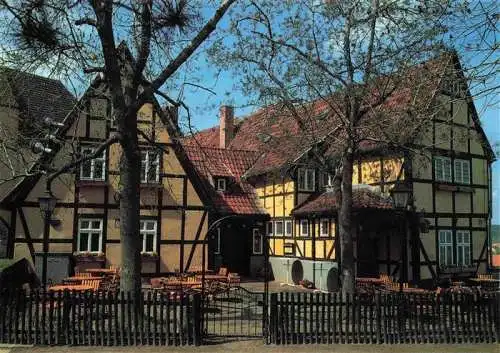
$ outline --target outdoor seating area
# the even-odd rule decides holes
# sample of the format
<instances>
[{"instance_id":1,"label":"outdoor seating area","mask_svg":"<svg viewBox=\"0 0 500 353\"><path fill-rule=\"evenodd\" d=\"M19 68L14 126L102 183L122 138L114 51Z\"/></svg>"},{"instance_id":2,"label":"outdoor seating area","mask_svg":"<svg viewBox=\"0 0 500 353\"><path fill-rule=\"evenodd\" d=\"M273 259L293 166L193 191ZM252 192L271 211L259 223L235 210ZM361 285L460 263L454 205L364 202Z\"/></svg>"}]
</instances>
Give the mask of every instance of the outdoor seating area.
<instances>
[{"instance_id":1,"label":"outdoor seating area","mask_svg":"<svg viewBox=\"0 0 500 353\"><path fill-rule=\"evenodd\" d=\"M477 277L462 281L450 281L448 286L444 287L438 287L434 290L425 289L412 286L408 282L401 283L390 276L386 274L382 274L378 277L356 277L356 286L358 293L365 294L372 294L376 292L387 293L399 292L406 293L420 294L436 292L437 293L450 291L451 292L456 292L489 291L498 291L500 288L500 279L496 279L490 274L478 274Z\"/></svg>"},{"instance_id":2,"label":"outdoor seating area","mask_svg":"<svg viewBox=\"0 0 500 353\"><path fill-rule=\"evenodd\" d=\"M173 298L196 293L203 293L207 295L215 294L229 290L232 287L239 285L241 280L239 275L236 273L230 273L226 267L221 267L216 275L210 271L206 271L209 273L204 274L202 269L186 273L176 273L167 277L151 278L151 288L156 291L169 294Z\"/></svg>"},{"instance_id":3,"label":"outdoor seating area","mask_svg":"<svg viewBox=\"0 0 500 353\"><path fill-rule=\"evenodd\" d=\"M120 275L120 269L116 267L111 267L107 268L93 268L87 269L83 272L75 273L75 275L70 277L65 278L61 281L64 283L53 285L48 287L48 291L56 292L57 291L99 291L97 290L114 292L119 289Z\"/></svg>"}]
</instances>

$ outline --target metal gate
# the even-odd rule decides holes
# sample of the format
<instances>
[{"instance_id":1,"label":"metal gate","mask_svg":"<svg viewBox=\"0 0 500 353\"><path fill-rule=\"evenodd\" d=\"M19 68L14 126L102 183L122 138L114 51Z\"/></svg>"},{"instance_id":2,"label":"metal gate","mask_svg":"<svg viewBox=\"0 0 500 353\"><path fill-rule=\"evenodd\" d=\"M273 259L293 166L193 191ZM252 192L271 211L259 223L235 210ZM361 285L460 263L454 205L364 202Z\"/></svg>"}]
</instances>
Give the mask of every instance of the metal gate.
<instances>
[{"instance_id":1,"label":"metal gate","mask_svg":"<svg viewBox=\"0 0 500 353\"><path fill-rule=\"evenodd\" d=\"M267 308L265 298L265 294L261 292L251 292L241 287L233 287L226 291L206 296L203 300L202 308L203 316L203 334L205 341L224 341L244 338L249 339L256 338L263 339L266 325L266 316Z\"/></svg>"}]
</instances>

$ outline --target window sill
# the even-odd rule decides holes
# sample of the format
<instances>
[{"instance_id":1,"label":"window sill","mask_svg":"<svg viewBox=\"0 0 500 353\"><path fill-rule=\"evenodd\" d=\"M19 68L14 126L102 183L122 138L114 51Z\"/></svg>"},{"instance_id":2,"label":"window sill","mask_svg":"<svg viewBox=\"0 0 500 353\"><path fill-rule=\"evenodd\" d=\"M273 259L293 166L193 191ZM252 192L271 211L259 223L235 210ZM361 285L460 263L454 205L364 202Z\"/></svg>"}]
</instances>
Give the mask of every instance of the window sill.
<instances>
[{"instance_id":1,"label":"window sill","mask_svg":"<svg viewBox=\"0 0 500 353\"><path fill-rule=\"evenodd\" d=\"M103 187L108 185L108 183L104 180L80 180L76 183L80 187Z\"/></svg>"},{"instance_id":2,"label":"window sill","mask_svg":"<svg viewBox=\"0 0 500 353\"><path fill-rule=\"evenodd\" d=\"M459 192L470 193L474 193L474 188L471 187L467 185L455 185L439 183L437 185L437 189L441 191Z\"/></svg>"},{"instance_id":3,"label":"window sill","mask_svg":"<svg viewBox=\"0 0 500 353\"><path fill-rule=\"evenodd\" d=\"M155 254L141 254L141 260L145 262L154 262L158 260L159 258L159 256Z\"/></svg>"},{"instance_id":4,"label":"window sill","mask_svg":"<svg viewBox=\"0 0 500 353\"><path fill-rule=\"evenodd\" d=\"M140 188L145 189L159 189L163 188L163 185L159 182L146 182L148 183L141 182L140 187Z\"/></svg>"},{"instance_id":5,"label":"window sill","mask_svg":"<svg viewBox=\"0 0 500 353\"><path fill-rule=\"evenodd\" d=\"M472 266L456 266L452 267L440 268L440 272L445 274L449 274L466 273L475 272L476 268Z\"/></svg>"}]
</instances>

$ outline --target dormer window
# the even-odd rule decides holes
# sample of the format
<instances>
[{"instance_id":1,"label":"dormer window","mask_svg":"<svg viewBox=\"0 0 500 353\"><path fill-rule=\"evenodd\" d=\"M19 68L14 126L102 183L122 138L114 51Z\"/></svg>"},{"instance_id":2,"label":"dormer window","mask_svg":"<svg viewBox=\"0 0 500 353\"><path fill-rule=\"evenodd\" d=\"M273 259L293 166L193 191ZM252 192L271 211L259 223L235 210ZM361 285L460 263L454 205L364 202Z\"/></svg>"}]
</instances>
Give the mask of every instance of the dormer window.
<instances>
[{"instance_id":1,"label":"dormer window","mask_svg":"<svg viewBox=\"0 0 500 353\"><path fill-rule=\"evenodd\" d=\"M226 179L224 178L218 177L220 178L216 178L215 181L216 190L218 191L222 191L222 192L226 191Z\"/></svg>"},{"instance_id":2,"label":"dormer window","mask_svg":"<svg viewBox=\"0 0 500 353\"><path fill-rule=\"evenodd\" d=\"M299 168L298 171L298 190L301 191L315 191L315 171L314 169L304 168Z\"/></svg>"}]
</instances>

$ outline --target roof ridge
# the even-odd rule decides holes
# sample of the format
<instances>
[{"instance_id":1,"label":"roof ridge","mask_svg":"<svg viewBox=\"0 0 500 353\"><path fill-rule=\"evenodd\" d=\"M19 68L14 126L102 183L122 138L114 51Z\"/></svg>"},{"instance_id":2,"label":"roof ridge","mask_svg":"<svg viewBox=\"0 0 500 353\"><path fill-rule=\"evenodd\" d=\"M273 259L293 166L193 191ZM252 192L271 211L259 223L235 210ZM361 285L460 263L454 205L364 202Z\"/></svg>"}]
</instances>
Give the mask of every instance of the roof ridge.
<instances>
[{"instance_id":1,"label":"roof ridge","mask_svg":"<svg viewBox=\"0 0 500 353\"><path fill-rule=\"evenodd\" d=\"M70 93L71 93L61 81L60 79L48 77L26 71L21 70L8 67L9 66L0 66L0 72L3 71L9 71L14 72L18 74L35 77L35 78L40 79L51 81L59 84L63 86Z\"/></svg>"},{"instance_id":2,"label":"roof ridge","mask_svg":"<svg viewBox=\"0 0 500 353\"><path fill-rule=\"evenodd\" d=\"M192 145L189 144L184 146L187 148L197 148L215 150L227 151L238 152L249 152L257 154L260 152L253 150L238 149L228 148L230 149L217 147L210 146L206 146Z\"/></svg>"}]
</instances>

